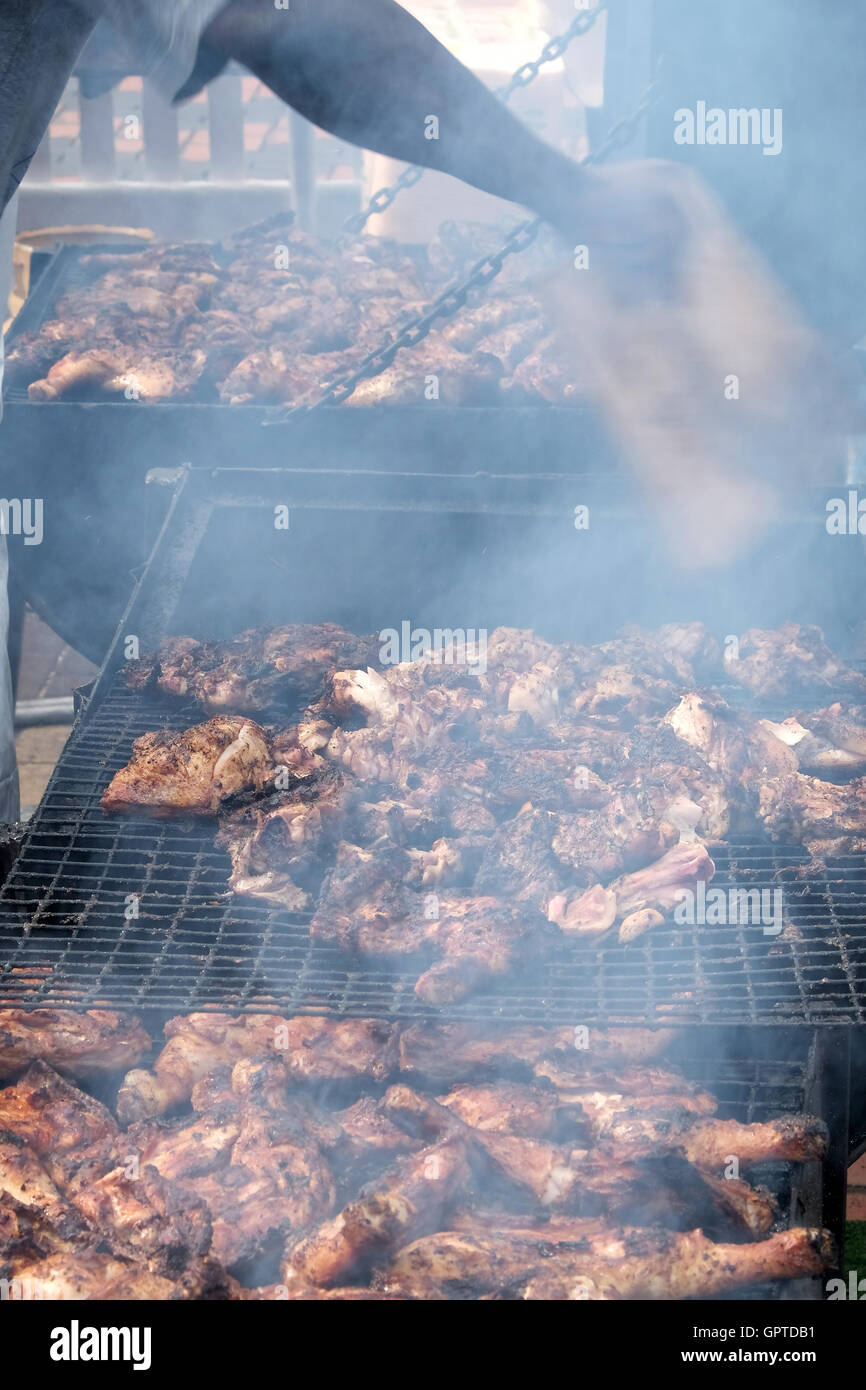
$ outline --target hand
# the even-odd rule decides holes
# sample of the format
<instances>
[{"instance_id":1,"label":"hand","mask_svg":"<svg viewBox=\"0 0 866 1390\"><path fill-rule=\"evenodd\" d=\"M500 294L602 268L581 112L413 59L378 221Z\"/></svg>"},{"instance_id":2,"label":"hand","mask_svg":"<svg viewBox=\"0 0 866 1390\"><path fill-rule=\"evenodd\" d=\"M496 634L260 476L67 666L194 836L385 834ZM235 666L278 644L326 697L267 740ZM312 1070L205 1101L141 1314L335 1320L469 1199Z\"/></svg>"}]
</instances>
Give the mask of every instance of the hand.
<instances>
[{"instance_id":1,"label":"hand","mask_svg":"<svg viewBox=\"0 0 866 1390\"><path fill-rule=\"evenodd\" d=\"M620 292L629 296L637 290L654 291L666 297L674 290L678 256L687 233L687 220L682 204L686 187L695 177L690 169L669 161L647 160L634 163L582 168L568 193L558 198L545 215L573 246L586 245L599 267L609 272L611 284L620 283Z\"/></svg>"}]
</instances>

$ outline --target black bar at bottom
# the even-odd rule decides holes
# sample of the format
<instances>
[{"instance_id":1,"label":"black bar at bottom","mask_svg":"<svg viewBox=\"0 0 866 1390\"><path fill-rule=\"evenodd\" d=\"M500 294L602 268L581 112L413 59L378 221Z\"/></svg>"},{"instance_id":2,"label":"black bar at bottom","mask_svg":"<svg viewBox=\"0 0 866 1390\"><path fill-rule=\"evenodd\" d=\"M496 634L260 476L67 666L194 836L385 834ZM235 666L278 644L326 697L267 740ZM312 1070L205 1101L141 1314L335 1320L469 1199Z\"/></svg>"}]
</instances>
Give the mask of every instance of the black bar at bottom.
<instances>
[{"instance_id":1,"label":"black bar at bottom","mask_svg":"<svg viewBox=\"0 0 866 1390\"><path fill-rule=\"evenodd\" d=\"M310 1308L283 1297L270 1306L132 1302L94 1304L5 1302L0 1309L4 1339L16 1347L17 1370L37 1372L46 1384L72 1373L96 1375L105 1367L113 1376L138 1369L142 1375L192 1371L200 1379L212 1371L226 1384L233 1370L283 1366L302 1346L316 1356L326 1349L330 1381L336 1374L334 1331L349 1311L313 1314ZM661 1376L677 1367L698 1379L713 1365L736 1375L738 1368L775 1371L804 1366L825 1377L849 1367L862 1334L863 1312L838 1305L866 1299L866 1278L856 1301L852 1296L860 1281L848 1276L845 1295L833 1288L834 1301L808 1304L737 1301L660 1303L606 1302L543 1314L546 1330L560 1331L585 1374L591 1361L598 1370L608 1359L620 1382L628 1370ZM513 1346L516 1327L511 1313L500 1331L495 1312L481 1311L485 1378L488 1382L498 1346ZM357 1326L367 1339L393 1329L407 1314L392 1309L389 1322L371 1326L368 1318L384 1316L371 1308ZM345 1341L347 1369L358 1369L359 1343ZM461 1343L458 1364L465 1383L468 1344ZM547 1362L551 1352L533 1342L526 1350ZM526 1304L527 1331L539 1331ZM325 1332L327 1344L314 1340Z\"/></svg>"}]
</instances>

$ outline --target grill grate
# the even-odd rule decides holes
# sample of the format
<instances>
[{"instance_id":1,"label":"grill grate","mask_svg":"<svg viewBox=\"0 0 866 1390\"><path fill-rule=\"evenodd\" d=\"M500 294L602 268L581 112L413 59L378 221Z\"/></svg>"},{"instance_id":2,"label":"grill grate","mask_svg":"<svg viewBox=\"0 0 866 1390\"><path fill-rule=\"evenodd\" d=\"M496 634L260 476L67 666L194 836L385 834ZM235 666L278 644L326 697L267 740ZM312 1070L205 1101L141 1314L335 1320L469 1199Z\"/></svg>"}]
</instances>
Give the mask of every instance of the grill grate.
<instances>
[{"instance_id":1,"label":"grill grate","mask_svg":"<svg viewBox=\"0 0 866 1390\"><path fill-rule=\"evenodd\" d=\"M227 894L228 858L214 845L212 825L104 817L98 798L114 772L128 760L133 739L153 727L187 728L201 717L195 706L169 706L131 694L117 677L110 692L74 729L0 896L0 1005L95 1007L104 1003L138 1010L327 1011L349 1016L422 1017L439 1013L413 995L417 970L391 970L310 942L307 919ZM807 859L803 851L750 840L714 852L718 871L712 887L782 887L786 929L775 939L753 925L672 925L650 933L626 949L616 944L588 951L567 946L551 962L448 1008L449 1015L466 1019L591 1024L679 1023L841 1023L866 1021L866 864L858 857L842 858L804 879L796 874Z\"/></svg>"}]
</instances>

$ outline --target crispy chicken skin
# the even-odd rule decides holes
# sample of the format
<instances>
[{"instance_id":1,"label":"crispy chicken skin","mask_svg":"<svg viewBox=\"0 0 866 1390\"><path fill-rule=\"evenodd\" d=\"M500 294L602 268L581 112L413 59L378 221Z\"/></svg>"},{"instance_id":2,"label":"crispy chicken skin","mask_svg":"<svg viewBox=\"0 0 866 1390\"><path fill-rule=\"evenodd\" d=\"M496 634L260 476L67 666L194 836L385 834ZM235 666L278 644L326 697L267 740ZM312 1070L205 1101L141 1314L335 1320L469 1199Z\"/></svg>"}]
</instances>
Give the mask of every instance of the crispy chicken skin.
<instances>
[{"instance_id":1,"label":"crispy chicken skin","mask_svg":"<svg viewBox=\"0 0 866 1390\"><path fill-rule=\"evenodd\" d=\"M335 624L316 625L292 625L276 628L251 629L223 642L200 642L188 637L167 638L156 657L142 658L140 662L130 662L126 672L126 681L139 690L154 684L162 693L176 698L197 700L209 713L255 715L289 702L296 704L319 698L331 673L350 659L372 663L376 648L373 639L359 638Z\"/></svg>"},{"instance_id":2,"label":"crispy chicken skin","mask_svg":"<svg viewBox=\"0 0 866 1390\"><path fill-rule=\"evenodd\" d=\"M90 1010L86 1012L50 1009L31 1010L3 1009L0 1013L0 1078L14 1077L32 1061L40 1059L65 1076L93 1078L135 1065L150 1049L150 1036L135 1017L108 1010Z\"/></svg>"},{"instance_id":3,"label":"crispy chicken skin","mask_svg":"<svg viewBox=\"0 0 866 1390\"><path fill-rule=\"evenodd\" d=\"M124 1124L166 1113L189 1099L196 1084L216 1068L246 1058L272 1053L279 1056L290 1079L300 1081L331 1081L365 1077L383 1081L397 1065L397 1034L394 1025L372 1020L342 1020L314 1016L286 1019L270 1015L230 1015L201 1013L170 1019L164 1028L168 1041L154 1063L153 1073L136 1069L127 1075L118 1093L118 1114Z\"/></svg>"},{"instance_id":4,"label":"crispy chicken skin","mask_svg":"<svg viewBox=\"0 0 866 1390\"><path fill-rule=\"evenodd\" d=\"M866 838L866 778L858 778L843 786L838 786L801 773L795 773L769 780L760 790L759 816L771 837L776 841L802 843L816 858L826 854L862 853Z\"/></svg>"},{"instance_id":5,"label":"crispy chicken skin","mask_svg":"<svg viewBox=\"0 0 866 1390\"><path fill-rule=\"evenodd\" d=\"M288 1248L281 1276L288 1287L308 1285L327 1287L347 1281L353 1273L396 1242L440 1225L449 1204L469 1177L469 1167L463 1142L452 1137L400 1160L359 1199L345 1207L336 1217Z\"/></svg>"},{"instance_id":6,"label":"crispy chicken skin","mask_svg":"<svg viewBox=\"0 0 866 1390\"><path fill-rule=\"evenodd\" d=\"M206 1015L172 1020L154 1073L131 1072L125 1089L130 1108L185 1107L175 1118L138 1118L122 1133L107 1108L36 1059L15 1083L0 1087L0 1278L10 1280L11 1298L350 1301L412 1299L600 1299L712 1297L761 1280L821 1275L835 1258L827 1233L795 1229L770 1235L781 1215L770 1192L724 1175L731 1153L743 1164L811 1162L824 1156L829 1138L820 1120L796 1113L754 1125L716 1116L717 1098L657 1058L673 1037L670 1030L605 1030L447 1023L398 1025L375 1019ZM57 1053L70 1025L61 1013L53 1045L46 1010L38 1035Z\"/></svg>"},{"instance_id":7,"label":"crispy chicken skin","mask_svg":"<svg viewBox=\"0 0 866 1390\"><path fill-rule=\"evenodd\" d=\"M0 1129L25 1142L44 1165L53 1181L66 1193L76 1192L95 1177L104 1174L117 1133L116 1122L104 1105L69 1083L41 1061L34 1061L15 1085L0 1089Z\"/></svg>"},{"instance_id":8,"label":"crispy chicken skin","mask_svg":"<svg viewBox=\"0 0 866 1390\"><path fill-rule=\"evenodd\" d=\"M149 733L135 740L131 762L115 774L101 799L102 809L109 814L126 813L165 816L180 815L213 816L227 799L258 792L272 784L275 773L272 751L267 734L259 725L238 716L219 716L182 733Z\"/></svg>"},{"instance_id":9,"label":"crispy chicken skin","mask_svg":"<svg viewBox=\"0 0 866 1390\"><path fill-rule=\"evenodd\" d=\"M778 1233L763 1241L745 1245L715 1244L698 1231L680 1234L625 1228L585 1239L583 1249L554 1249L514 1234L476 1236L451 1231L423 1237L406 1246L375 1282L385 1291L425 1298L474 1297L506 1287L513 1290L512 1296L530 1300L666 1299L696 1296L713 1297L752 1283L820 1274L833 1264L833 1241L827 1232L805 1228Z\"/></svg>"}]
</instances>

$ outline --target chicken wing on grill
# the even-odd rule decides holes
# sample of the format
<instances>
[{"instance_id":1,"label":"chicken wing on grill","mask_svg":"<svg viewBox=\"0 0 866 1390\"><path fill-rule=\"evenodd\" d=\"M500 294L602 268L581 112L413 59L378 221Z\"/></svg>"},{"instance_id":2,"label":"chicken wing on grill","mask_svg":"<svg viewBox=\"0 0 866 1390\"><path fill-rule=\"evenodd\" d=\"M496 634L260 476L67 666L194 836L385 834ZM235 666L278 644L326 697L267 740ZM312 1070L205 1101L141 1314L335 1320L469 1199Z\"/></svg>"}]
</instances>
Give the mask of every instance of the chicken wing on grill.
<instances>
[{"instance_id":1,"label":"chicken wing on grill","mask_svg":"<svg viewBox=\"0 0 866 1390\"><path fill-rule=\"evenodd\" d=\"M177 815L214 816L224 802L243 795L257 793L272 785L275 774L273 751L267 733L257 724L238 716L219 716L181 733L148 733L134 741L132 760L114 775L100 802L106 813L146 814L163 817Z\"/></svg>"}]
</instances>

